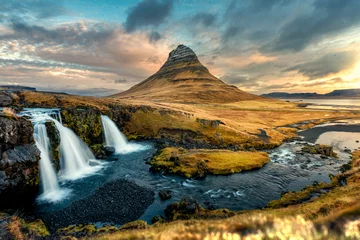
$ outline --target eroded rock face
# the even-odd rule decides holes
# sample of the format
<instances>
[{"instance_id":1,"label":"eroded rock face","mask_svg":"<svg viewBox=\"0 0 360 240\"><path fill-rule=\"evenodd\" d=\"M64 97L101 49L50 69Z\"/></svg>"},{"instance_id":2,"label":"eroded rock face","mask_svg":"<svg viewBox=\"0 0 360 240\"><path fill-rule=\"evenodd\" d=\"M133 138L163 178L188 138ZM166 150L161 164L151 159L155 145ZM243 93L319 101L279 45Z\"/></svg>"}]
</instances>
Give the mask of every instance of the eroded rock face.
<instances>
[{"instance_id":1,"label":"eroded rock face","mask_svg":"<svg viewBox=\"0 0 360 240\"><path fill-rule=\"evenodd\" d=\"M179 45L178 47L170 52L169 55L168 59L162 67L161 69L165 69L167 67L180 63L198 63L200 66L200 63L194 51L188 47L183 45Z\"/></svg>"},{"instance_id":2,"label":"eroded rock face","mask_svg":"<svg viewBox=\"0 0 360 240\"><path fill-rule=\"evenodd\" d=\"M29 199L32 199L37 194L39 181L38 178L38 162L40 159L40 151L36 148L33 136L33 128L31 123L24 119L16 119L0 116L0 207L9 207L21 205Z\"/></svg>"}]
</instances>

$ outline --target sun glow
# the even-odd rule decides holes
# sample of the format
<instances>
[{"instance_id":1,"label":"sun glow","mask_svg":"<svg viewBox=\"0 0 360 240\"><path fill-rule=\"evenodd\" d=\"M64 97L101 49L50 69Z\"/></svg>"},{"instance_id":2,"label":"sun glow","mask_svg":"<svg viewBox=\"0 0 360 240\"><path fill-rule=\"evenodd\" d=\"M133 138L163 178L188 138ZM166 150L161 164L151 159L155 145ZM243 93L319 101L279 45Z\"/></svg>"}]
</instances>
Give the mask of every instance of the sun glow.
<instances>
[{"instance_id":1,"label":"sun glow","mask_svg":"<svg viewBox=\"0 0 360 240\"><path fill-rule=\"evenodd\" d=\"M349 82L353 82L353 86L356 88L360 88L360 61L358 61L355 65L355 66L351 72L347 75L343 76L343 79L349 81Z\"/></svg>"}]
</instances>

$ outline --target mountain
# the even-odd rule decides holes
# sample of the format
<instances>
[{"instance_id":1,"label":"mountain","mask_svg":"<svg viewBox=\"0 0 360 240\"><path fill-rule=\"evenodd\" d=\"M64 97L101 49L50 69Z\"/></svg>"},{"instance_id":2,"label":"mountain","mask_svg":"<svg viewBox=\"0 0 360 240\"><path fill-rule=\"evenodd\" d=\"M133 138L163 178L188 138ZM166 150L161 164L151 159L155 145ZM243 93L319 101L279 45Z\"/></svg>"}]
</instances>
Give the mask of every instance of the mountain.
<instances>
[{"instance_id":1,"label":"mountain","mask_svg":"<svg viewBox=\"0 0 360 240\"><path fill-rule=\"evenodd\" d=\"M249 100L262 99L262 97L247 93L234 86L228 85L223 82L211 74L207 68L201 64L193 50L183 45L179 45L176 49L170 52L167 60L159 70L155 74L124 92L112 96L115 97L129 99L133 98L160 101L182 102L193 103L223 103Z\"/></svg>"},{"instance_id":2,"label":"mountain","mask_svg":"<svg viewBox=\"0 0 360 240\"><path fill-rule=\"evenodd\" d=\"M0 91L36 91L36 88L26 86L16 85L0 85Z\"/></svg>"},{"instance_id":3,"label":"mountain","mask_svg":"<svg viewBox=\"0 0 360 240\"><path fill-rule=\"evenodd\" d=\"M278 92L274 92L262 95L263 97L278 98L306 98L321 98L325 99L334 98L360 98L360 89L344 89L342 90L335 90L331 92L326 94L308 93L296 93Z\"/></svg>"}]
</instances>

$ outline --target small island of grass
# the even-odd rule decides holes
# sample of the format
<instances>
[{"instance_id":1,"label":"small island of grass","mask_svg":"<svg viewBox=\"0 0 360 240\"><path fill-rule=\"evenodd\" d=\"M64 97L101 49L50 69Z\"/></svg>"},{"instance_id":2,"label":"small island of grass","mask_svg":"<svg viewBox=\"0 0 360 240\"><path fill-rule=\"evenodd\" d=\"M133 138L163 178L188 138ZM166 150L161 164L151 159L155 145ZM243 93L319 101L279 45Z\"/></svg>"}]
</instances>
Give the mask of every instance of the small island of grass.
<instances>
[{"instance_id":1,"label":"small island of grass","mask_svg":"<svg viewBox=\"0 0 360 240\"><path fill-rule=\"evenodd\" d=\"M268 154L263 152L249 152L241 151L219 150L214 150L196 149L188 150L181 148L169 147L159 151L161 152L150 161L150 165L152 165L152 170L157 172L161 171L166 174L169 173L181 175L188 178L195 177L203 177L208 174L223 175L241 172L243 171L257 169L263 167L266 163L270 161Z\"/></svg>"}]
</instances>

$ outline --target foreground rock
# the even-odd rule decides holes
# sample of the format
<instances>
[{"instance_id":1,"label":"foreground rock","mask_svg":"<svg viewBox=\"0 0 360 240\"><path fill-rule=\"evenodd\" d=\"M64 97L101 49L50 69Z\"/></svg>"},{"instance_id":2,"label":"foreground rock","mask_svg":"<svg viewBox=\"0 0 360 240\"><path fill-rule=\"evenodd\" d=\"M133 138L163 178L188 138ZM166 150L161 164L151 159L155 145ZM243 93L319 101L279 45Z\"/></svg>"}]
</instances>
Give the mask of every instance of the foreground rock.
<instances>
[{"instance_id":1,"label":"foreground rock","mask_svg":"<svg viewBox=\"0 0 360 240\"><path fill-rule=\"evenodd\" d=\"M159 155L155 156L150 162L152 166L150 170L154 172L158 172L178 174L189 178L192 177L200 178L204 177L208 174L223 175L260 168L270 161L269 157L266 153L260 152L249 152L237 151L237 152L226 150L208 150L202 149L186 150L182 148L173 148L169 147L162 150Z\"/></svg>"},{"instance_id":2,"label":"foreground rock","mask_svg":"<svg viewBox=\"0 0 360 240\"><path fill-rule=\"evenodd\" d=\"M17 119L12 117L4 116L0 116L0 204L1 208L10 207L21 206L25 203L31 203L38 191L38 186L39 182L38 175L38 162L40 159L40 151L36 148L33 136L33 127L31 122L21 118Z\"/></svg>"},{"instance_id":3,"label":"foreground rock","mask_svg":"<svg viewBox=\"0 0 360 240\"><path fill-rule=\"evenodd\" d=\"M227 209L208 210L201 207L199 203L194 199L190 197L184 197L180 202L176 202L168 205L164 211L165 212L166 220L171 221L177 220L200 219L214 219L233 217L236 213Z\"/></svg>"},{"instance_id":4,"label":"foreground rock","mask_svg":"<svg viewBox=\"0 0 360 240\"><path fill-rule=\"evenodd\" d=\"M337 158L337 154L333 151L333 147L326 145L314 144L316 145L308 145L303 147L301 151L305 153L318 154L329 157L333 157Z\"/></svg>"},{"instance_id":5,"label":"foreground rock","mask_svg":"<svg viewBox=\"0 0 360 240\"><path fill-rule=\"evenodd\" d=\"M94 194L84 199L73 202L71 205L61 210L49 213L44 213L41 217L50 230L52 231L72 225L87 223L106 222L117 224L122 224L136 220L145 212L148 207L154 200L154 191L125 180L119 179L105 184L96 190Z\"/></svg>"}]
</instances>

